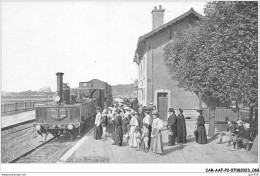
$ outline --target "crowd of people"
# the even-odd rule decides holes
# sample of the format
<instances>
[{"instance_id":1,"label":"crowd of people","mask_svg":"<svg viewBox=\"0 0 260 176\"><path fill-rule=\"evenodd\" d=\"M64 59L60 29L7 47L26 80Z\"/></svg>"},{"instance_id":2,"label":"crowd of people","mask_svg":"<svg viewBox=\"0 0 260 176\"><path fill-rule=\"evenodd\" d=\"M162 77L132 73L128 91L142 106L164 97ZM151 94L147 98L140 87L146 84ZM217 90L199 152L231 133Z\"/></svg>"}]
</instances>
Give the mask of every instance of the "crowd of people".
<instances>
[{"instance_id":1,"label":"crowd of people","mask_svg":"<svg viewBox=\"0 0 260 176\"><path fill-rule=\"evenodd\" d=\"M162 137L163 121L159 117L159 111L154 105L150 104L150 107L145 107L139 106L138 110L134 110L128 106L122 103L117 103L102 110L100 107L96 107L97 113L95 120L94 139L99 140L99 139L106 140L108 136L112 137L113 141L114 141L112 145L122 146L124 142L131 147L136 149L138 151L142 151L146 153L150 152L158 156L162 155L164 151L163 148ZM177 138L177 143L181 144L186 143L186 139L187 133L185 119L181 108L178 109L179 113L178 115L175 114L175 110L172 108L168 108L169 116L167 119L167 129L169 130L168 141L168 146L172 146L175 145L175 141ZM197 111L201 113L198 119L196 132L194 132L196 137L196 141L201 144L205 144L207 142L204 117L202 115L202 109Z\"/></svg>"},{"instance_id":2,"label":"crowd of people","mask_svg":"<svg viewBox=\"0 0 260 176\"><path fill-rule=\"evenodd\" d=\"M218 145L219 144L223 144L223 138L225 135L228 136L228 141L227 145L231 151L234 151L238 149L238 147L241 147L245 149L250 150L250 147L248 146L251 146L256 136L256 130L253 128L251 128L249 123L246 123L240 120L234 121L230 121L228 117L226 117L227 126L227 130L225 131L220 132Z\"/></svg>"}]
</instances>

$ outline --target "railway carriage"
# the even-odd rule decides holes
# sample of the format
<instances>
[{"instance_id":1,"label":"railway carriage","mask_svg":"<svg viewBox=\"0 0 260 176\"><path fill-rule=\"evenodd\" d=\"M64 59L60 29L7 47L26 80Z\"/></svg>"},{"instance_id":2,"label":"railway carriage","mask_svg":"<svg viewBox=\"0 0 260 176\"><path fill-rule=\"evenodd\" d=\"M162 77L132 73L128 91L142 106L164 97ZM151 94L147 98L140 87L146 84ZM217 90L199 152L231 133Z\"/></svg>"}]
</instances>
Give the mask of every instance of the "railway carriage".
<instances>
[{"instance_id":1,"label":"railway carriage","mask_svg":"<svg viewBox=\"0 0 260 176\"><path fill-rule=\"evenodd\" d=\"M34 126L40 135L45 134L45 136L50 133L55 136L59 134L69 132L71 137L76 134L80 137L81 131L93 124L94 119L96 114L96 107L105 108L112 103L112 95L111 86L105 82L95 79L85 82L80 82L79 87L70 89L68 85L63 83L63 73L59 72L56 73L57 77L57 94L54 98L54 102L49 103L36 106L35 121Z\"/></svg>"}]
</instances>

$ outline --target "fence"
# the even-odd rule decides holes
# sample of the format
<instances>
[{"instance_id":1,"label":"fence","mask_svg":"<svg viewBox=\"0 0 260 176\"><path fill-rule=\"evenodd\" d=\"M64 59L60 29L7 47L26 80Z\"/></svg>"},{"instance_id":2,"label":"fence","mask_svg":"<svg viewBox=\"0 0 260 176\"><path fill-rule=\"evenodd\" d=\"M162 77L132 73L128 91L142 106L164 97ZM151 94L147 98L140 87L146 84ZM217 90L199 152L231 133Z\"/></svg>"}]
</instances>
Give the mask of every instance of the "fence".
<instances>
[{"instance_id":1,"label":"fence","mask_svg":"<svg viewBox=\"0 0 260 176\"><path fill-rule=\"evenodd\" d=\"M29 101L21 102L11 103L7 103L1 104L1 115L3 115L7 113L22 111L33 110L35 109L35 105L37 104L41 104L50 102L53 100L47 100L45 101Z\"/></svg>"},{"instance_id":2,"label":"fence","mask_svg":"<svg viewBox=\"0 0 260 176\"><path fill-rule=\"evenodd\" d=\"M228 120L234 121L238 120L238 118L244 121L247 121L249 117L249 113L250 113L249 109L240 109L239 112L235 112L230 109L220 107L215 109L215 121L220 122L224 122L226 116L230 119ZM203 114L205 121L209 121L210 113L209 108L203 108ZM253 115L254 117L254 114Z\"/></svg>"},{"instance_id":3,"label":"fence","mask_svg":"<svg viewBox=\"0 0 260 176\"><path fill-rule=\"evenodd\" d=\"M225 121L225 117L228 116L229 120L234 121L235 121L239 118L244 121L247 121L249 117L249 113L250 113L249 109L240 109L239 112L235 112L231 110L233 109L222 108L224 107L219 107L215 109L215 121L218 122L223 122ZM191 119L195 119L197 118L199 114L196 109L183 109L183 113L185 117L190 117ZM209 108L203 108L203 114L205 121L209 121L210 113ZM253 117L255 116L253 113Z\"/></svg>"}]
</instances>

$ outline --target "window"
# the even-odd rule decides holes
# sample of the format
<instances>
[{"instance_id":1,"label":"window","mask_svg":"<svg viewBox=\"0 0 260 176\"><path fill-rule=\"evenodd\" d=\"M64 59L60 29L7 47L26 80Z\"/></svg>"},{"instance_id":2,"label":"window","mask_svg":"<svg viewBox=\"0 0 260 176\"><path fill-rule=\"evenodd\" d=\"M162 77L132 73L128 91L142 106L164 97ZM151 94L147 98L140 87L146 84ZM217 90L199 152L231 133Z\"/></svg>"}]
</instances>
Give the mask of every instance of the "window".
<instances>
[{"instance_id":1,"label":"window","mask_svg":"<svg viewBox=\"0 0 260 176\"><path fill-rule=\"evenodd\" d=\"M83 85L83 87L92 87L92 82L84 82Z\"/></svg>"},{"instance_id":2,"label":"window","mask_svg":"<svg viewBox=\"0 0 260 176\"><path fill-rule=\"evenodd\" d=\"M143 60L143 79L145 76L145 72L146 74L145 69L146 65L145 64L145 57Z\"/></svg>"}]
</instances>

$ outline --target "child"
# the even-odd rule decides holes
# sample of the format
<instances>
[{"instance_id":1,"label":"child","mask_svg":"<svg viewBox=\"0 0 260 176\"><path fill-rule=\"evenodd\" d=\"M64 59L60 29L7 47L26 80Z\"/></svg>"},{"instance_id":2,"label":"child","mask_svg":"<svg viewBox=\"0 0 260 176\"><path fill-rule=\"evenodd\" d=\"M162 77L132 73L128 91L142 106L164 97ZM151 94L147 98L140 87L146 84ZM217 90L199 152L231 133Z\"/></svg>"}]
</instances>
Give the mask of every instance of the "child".
<instances>
[{"instance_id":1,"label":"child","mask_svg":"<svg viewBox=\"0 0 260 176\"><path fill-rule=\"evenodd\" d=\"M148 130L149 125L145 123L144 123L142 131L142 135L141 138L143 141L142 145L142 149L146 154L148 152L148 148L149 134L149 128Z\"/></svg>"},{"instance_id":2,"label":"child","mask_svg":"<svg viewBox=\"0 0 260 176\"><path fill-rule=\"evenodd\" d=\"M140 127L136 127L135 135L136 139L137 147L137 151L140 151L141 143L141 128Z\"/></svg>"}]
</instances>

